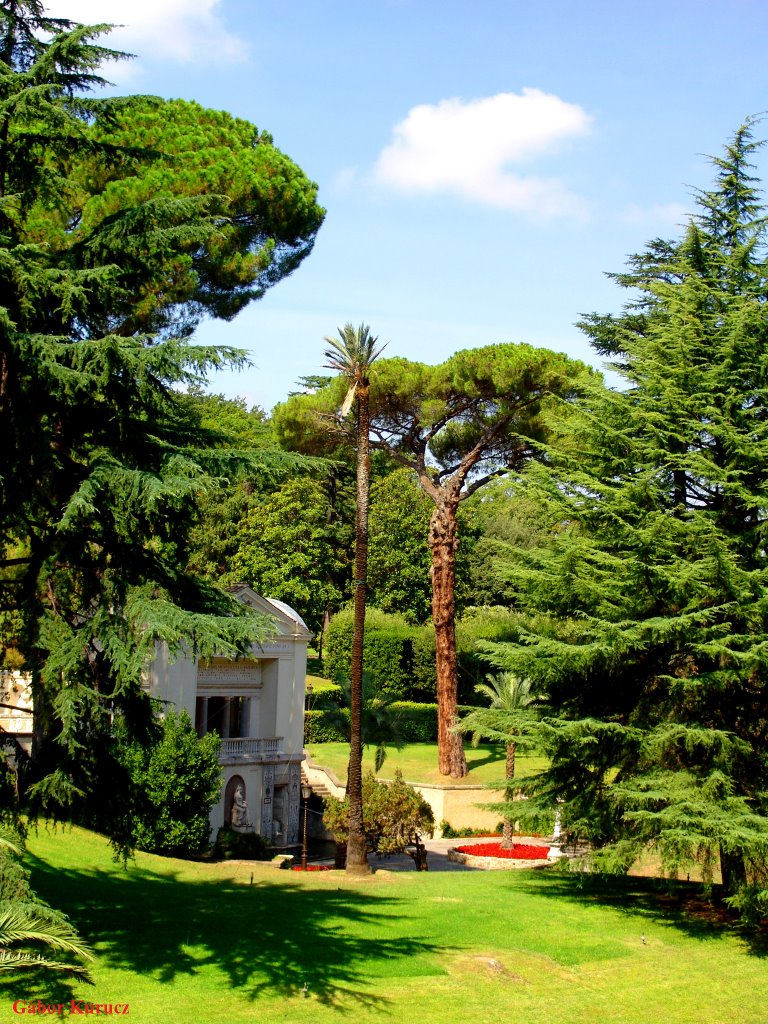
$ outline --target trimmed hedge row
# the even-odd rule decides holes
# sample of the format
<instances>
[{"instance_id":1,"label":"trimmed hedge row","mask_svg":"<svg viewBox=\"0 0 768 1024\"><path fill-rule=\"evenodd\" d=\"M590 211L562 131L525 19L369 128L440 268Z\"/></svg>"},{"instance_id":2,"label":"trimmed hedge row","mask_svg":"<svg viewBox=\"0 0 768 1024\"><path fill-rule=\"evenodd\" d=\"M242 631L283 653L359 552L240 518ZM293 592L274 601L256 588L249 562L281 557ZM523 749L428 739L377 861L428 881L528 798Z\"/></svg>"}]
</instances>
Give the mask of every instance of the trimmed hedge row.
<instances>
[{"instance_id":1,"label":"trimmed hedge row","mask_svg":"<svg viewBox=\"0 0 768 1024\"><path fill-rule=\"evenodd\" d=\"M436 692L435 647L434 630L430 623L420 627L409 625L402 616L390 614L371 608L366 613L364 669L375 680L377 691L397 700L433 702ZM478 639L504 640L517 638L517 625L513 614L505 610L478 609L475 613L465 616L457 625L457 646L460 702L471 704L475 699L474 686L485 678L489 666L474 648ZM353 624L353 611L349 607L337 613L330 622L324 643L325 669L331 678L348 675L351 659Z\"/></svg>"},{"instance_id":2,"label":"trimmed hedge row","mask_svg":"<svg viewBox=\"0 0 768 1024\"><path fill-rule=\"evenodd\" d=\"M397 719L398 732L405 742L437 742L437 705L405 701L392 702L391 709L392 713ZM304 744L332 742L348 742L348 736L339 727L339 710L332 713L322 710L306 711ZM467 706L459 706L458 711L461 716L471 709ZM342 709L341 713L348 722L349 714L348 709Z\"/></svg>"}]
</instances>

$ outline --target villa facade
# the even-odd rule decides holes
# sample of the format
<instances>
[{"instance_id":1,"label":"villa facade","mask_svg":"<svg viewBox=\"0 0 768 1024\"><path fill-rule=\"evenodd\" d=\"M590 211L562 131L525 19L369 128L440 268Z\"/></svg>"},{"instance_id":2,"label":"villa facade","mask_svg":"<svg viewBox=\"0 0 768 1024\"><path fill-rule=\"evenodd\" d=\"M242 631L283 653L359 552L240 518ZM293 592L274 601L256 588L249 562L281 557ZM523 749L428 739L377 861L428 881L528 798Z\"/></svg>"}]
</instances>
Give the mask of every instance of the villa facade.
<instances>
[{"instance_id":1,"label":"villa facade","mask_svg":"<svg viewBox=\"0 0 768 1024\"><path fill-rule=\"evenodd\" d=\"M244 584L235 589L238 599L275 621L274 638L254 648L252 660L215 657L206 662L192 657L169 658L167 648L160 646L149 671L147 685L151 696L176 710L186 709L200 736L215 730L221 738L220 760L223 776L220 799L210 814L212 837L225 823L241 831L255 831L276 847L295 845L300 838L300 812L307 646L311 636L300 616L285 603L261 597Z\"/></svg>"}]
</instances>

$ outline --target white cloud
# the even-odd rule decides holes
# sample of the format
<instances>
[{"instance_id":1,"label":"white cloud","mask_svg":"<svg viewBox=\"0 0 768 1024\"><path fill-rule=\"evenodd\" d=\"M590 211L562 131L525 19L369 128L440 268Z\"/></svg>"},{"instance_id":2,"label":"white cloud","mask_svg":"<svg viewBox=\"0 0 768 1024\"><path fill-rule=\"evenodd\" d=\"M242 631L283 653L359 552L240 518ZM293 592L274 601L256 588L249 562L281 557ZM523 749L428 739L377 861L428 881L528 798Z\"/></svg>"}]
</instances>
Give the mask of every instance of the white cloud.
<instances>
[{"instance_id":1,"label":"white cloud","mask_svg":"<svg viewBox=\"0 0 768 1024\"><path fill-rule=\"evenodd\" d=\"M592 118L580 107L537 89L525 88L521 94L505 93L466 102L457 98L412 108L405 119L393 128L394 140L382 151L374 168L375 180L405 191L428 193L448 192L476 202L539 216L584 215L585 205L559 178L520 174L509 166L524 164L557 150L568 139L587 134Z\"/></svg>"},{"instance_id":2,"label":"white cloud","mask_svg":"<svg viewBox=\"0 0 768 1024\"><path fill-rule=\"evenodd\" d=\"M229 62L242 59L245 54L245 44L223 26L217 10L221 0L105 0L47 0L45 7L50 15L88 24L109 23L121 26L100 41L106 45L136 53L141 57L158 57L185 63L196 61L207 63ZM110 66L106 77L115 77Z\"/></svg>"}]
</instances>

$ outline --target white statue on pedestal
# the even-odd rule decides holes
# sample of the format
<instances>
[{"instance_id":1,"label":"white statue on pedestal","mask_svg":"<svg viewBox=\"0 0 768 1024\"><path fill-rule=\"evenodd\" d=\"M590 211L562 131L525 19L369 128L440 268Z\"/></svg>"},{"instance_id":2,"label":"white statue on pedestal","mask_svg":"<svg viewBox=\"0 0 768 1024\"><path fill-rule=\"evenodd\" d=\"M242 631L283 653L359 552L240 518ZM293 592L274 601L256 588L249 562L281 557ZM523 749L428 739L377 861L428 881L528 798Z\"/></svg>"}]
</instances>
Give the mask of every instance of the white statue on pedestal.
<instances>
[{"instance_id":1,"label":"white statue on pedestal","mask_svg":"<svg viewBox=\"0 0 768 1024\"><path fill-rule=\"evenodd\" d=\"M244 788L242 783L238 783L234 793L233 802L231 813L231 825L236 828L245 828L248 824L248 810L245 798Z\"/></svg>"}]
</instances>

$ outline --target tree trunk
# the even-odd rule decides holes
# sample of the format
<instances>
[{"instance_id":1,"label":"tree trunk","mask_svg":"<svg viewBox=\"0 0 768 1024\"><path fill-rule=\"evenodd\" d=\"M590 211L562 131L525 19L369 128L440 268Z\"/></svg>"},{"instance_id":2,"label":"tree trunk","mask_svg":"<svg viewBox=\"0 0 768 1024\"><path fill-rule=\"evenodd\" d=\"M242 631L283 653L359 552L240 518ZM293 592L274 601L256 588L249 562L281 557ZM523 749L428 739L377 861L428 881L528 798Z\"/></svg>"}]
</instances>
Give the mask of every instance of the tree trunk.
<instances>
[{"instance_id":1,"label":"tree trunk","mask_svg":"<svg viewBox=\"0 0 768 1024\"><path fill-rule=\"evenodd\" d=\"M734 895L747 882L746 869L743 857L738 853L727 853L721 846L720 856L722 884L726 895Z\"/></svg>"},{"instance_id":2,"label":"tree trunk","mask_svg":"<svg viewBox=\"0 0 768 1024\"><path fill-rule=\"evenodd\" d=\"M369 872L363 818L362 782L362 684L367 572L369 482L370 465L369 452L368 386L359 386L357 393L357 458L354 590L354 618L350 686L350 753L348 769L347 793L349 800L349 826L347 846L346 873L351 874L363 874Z\"/></svg>"},{"instance_id":3,"label":"tree trunk","mask_svg":"<svg viewBox=\"0 0 768 1024\"><path fill-rule=\"evenodd\" d=\"M452 496L437 501L430 521L429 542L431 556L432 596L432 610L435 635L438 718L438 765L441 774L455 778L465 777L468 771L464 753L462 736L450 732L457 718L458 677L455 626L455 567L458 542L457 519L458 499Z\"/></svg>"},{"instance_id":4,"label":"tree trunk","mask_svg":"<svg viewBox=\"0 0 768 1024\"><path fill-rule=\"evenodd\" d=\"M512 784L515 774L516 743L511 743L506 745L505 788L505 802L511 803L514 798L514 788ZM504 819L503 828L503 835L501 844L502 848L509 849L514 845L514 824L510 811Z\"/></svg>"}]
</instances>

